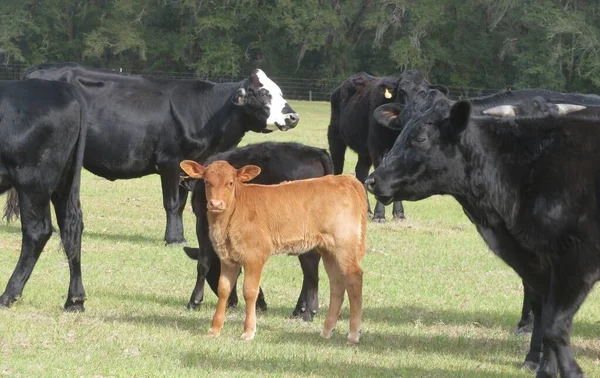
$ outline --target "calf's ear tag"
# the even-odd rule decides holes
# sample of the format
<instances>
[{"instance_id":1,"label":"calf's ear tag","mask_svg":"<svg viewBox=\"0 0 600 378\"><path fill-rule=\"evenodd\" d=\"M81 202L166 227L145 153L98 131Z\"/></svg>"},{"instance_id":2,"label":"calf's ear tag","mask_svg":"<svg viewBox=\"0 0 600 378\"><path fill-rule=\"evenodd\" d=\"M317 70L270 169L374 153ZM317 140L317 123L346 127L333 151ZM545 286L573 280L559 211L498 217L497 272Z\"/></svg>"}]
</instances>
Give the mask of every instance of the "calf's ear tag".
<instances>
[{"instance_id":1,"label":"calf's ear tag","mask_svg":"<svg viewBox=\"0 0 600 378\"><path fill-rule=\"evenodd\" d=\"M385 90L384 95L386 99L390 99L392 98L392 94L388 88L385 88Z\"/></svg>"}]
</instances>

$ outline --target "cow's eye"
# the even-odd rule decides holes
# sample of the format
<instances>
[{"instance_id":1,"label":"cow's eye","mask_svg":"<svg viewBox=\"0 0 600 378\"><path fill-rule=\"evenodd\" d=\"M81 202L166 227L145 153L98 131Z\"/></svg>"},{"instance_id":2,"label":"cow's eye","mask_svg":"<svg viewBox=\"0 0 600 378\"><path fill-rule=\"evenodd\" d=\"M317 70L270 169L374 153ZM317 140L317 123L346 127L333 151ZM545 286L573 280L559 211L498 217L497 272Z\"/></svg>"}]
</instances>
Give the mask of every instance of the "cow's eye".
<instances>
[{"instance_id":1,"label":"cow's eye","mask_svg":"<svg viewBox=\"0 0 600 378\"><path fill-rule=\"evenodd\" d=\"M231 186L233 185L233 181L234 180L230 181L228 185Z\"/></svg>"},{"instance_id":2,"label":"cow's eye","mask_svg":"<svg viewBox=\"0 0 600 378\"><path fill-rule=\"evenodd\" d=\"M413 145L422 145L427 142L427 137L424 135L420 135L413 139Z\"/></svg>"}]
</instances>

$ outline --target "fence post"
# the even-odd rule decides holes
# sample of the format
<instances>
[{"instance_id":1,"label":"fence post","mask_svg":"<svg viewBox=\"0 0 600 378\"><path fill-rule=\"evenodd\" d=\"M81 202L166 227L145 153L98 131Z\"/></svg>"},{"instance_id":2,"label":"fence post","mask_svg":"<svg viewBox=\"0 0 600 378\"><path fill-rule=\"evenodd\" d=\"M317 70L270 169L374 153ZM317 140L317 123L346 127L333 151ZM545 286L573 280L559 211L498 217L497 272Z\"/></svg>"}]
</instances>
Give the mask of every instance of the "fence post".
<instances>
[{"instance_id":1,"label":"fence post","mask_svg":"<svg viewBox=\"0 0 600 378\"><path fill-rule=\"evenodd\" d=\"M312 101L312 90L309 90L309 101Z\"/></svg>"}]
</instances>

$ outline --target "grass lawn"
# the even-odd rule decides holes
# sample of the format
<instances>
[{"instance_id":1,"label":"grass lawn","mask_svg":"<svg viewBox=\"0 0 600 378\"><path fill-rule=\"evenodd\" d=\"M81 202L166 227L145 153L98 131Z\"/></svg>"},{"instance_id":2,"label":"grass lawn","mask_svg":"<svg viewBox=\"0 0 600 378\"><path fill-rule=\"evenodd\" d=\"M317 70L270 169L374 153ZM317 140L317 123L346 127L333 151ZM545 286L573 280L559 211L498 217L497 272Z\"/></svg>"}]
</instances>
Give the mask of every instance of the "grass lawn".
<instances>
[{"instance_id":1,"label":"grass lawn","mask_svg":"<svg viewBox=\"0 0 600 378\"><path fill-rule=\"evenodd\" d=\"M56 232L47 245L20 300L9 310L0 310L0 376L35 377L96 376L236 376L479 377L533 377L531 373L518 370L528 348L528 338L511 334L519 318L521 287L519 277L489 251L455 201L443 196L405 205L407 221L369 224L368 252L362 263L364 270L363 335L359 347L347 347L348 303L346 299L338 329L330 341L321 340L318 335L328 306L329 284L323 267L321 271L320 311L312 324L289 318L301 286L301 271L296 257L274 257L267 263L262 284L270 310L259 314L256 339L250 343L237 340L243 328L243 299L239 309L229 310L222 335L214 340L206 335L217 299L209 290L199 312L184 309L195 281L195 265L179 247L163 247L164 219L158 175L129 181L111 182L84 172L82 201L85 220L83 244L83 280L87 292L86 313L65 315L62 310L68 287L68 266ZM572 339L578 360L589 377L600 377L600 298L593 292L575 319ZM328 102L292 102L303 119L295 130L264 135L248 134L242 144L266 140L295 141L325 148L329 111ZM20 255L20 224L0 225L0 286L2 291ZM194 220L189 208L184 220L188 245L195 245ZM357 156L348 150L345 171L352 174Z\"/></svg>"}]
</instances>

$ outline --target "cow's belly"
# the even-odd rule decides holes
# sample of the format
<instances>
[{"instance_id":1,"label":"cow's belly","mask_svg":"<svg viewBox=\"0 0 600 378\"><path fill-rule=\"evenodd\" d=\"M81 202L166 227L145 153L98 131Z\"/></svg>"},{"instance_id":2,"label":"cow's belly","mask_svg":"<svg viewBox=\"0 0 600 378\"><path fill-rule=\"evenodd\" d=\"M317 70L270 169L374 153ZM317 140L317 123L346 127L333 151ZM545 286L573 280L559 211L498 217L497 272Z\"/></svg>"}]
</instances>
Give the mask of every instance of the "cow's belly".
<instances>
[{"instance_id":1,"label":"cow's belly","mask_svg":"<svg viewBox=\"0 0 600 378\"><path fill-rule=\"evenodd\" d=\"M96 130L90 130L86 139L86 146L84 160L84 168L97 175L111 180L135 178L151 174L158 173L157 166L155 138L151 138L143 134L137 133L128 133L113 130L108 133L103 133Z\"/></svg>"}]
</instances>

